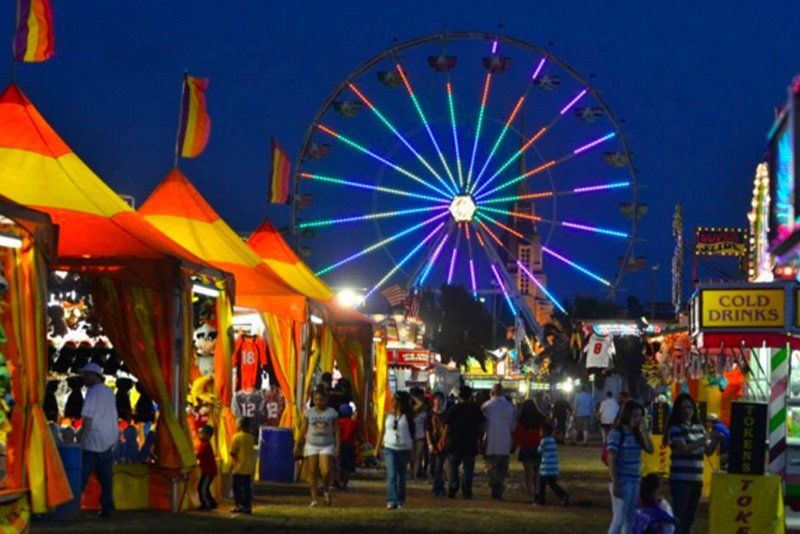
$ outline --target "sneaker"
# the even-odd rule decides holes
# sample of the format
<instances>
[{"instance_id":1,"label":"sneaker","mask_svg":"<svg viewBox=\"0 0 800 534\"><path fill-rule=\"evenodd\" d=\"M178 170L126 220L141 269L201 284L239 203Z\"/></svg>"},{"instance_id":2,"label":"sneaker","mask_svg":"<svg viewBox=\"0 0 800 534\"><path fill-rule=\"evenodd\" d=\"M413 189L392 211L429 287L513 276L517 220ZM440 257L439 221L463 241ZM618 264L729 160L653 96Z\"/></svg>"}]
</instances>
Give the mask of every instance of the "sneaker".
<instances>
[{"instance_id":1,"label":"sneaker","mask_svg":"<svg viewBox=\"0 0 800 534\"><path fill-rule=\"evenodd\" d=\"M396 503L387 503L387 509L388 509L392 510L397 508L398 507Z\"/></svg>"},{"instance_id":2,"label":"sneaker","mask_svg":"<svg viewBox=\"0 0 800 534\"><path fill-rule=\"evenodd\" d=\"M325 492L324 495L324 501L327 507L332 505L332 500L331 495L329 492Z\"/></svg>"},{"instance_id":3,"label":"sneaker","mask_svg":"<svg viewBox=\"0 0 800 534\"><path fill-rule=\"evenodd\" d=\"M570 496L571 495L567 492L562 500L562 506L566 507L567 506L569 505Z\"/></svg>"},{"instance_id":4,"label":"sneaker","mask_svg":"<svg viewBox=\"0 0 800 534\"><path fill-rule=\"evenodd\" d=\"M405 506L401 503L398 503L396 507L398 508L396 509L401 509Z\"/></svg>"},{"instance_id":5,"label":"sneaker","mask_svg":"<svg viewBox=\"0 0 800 534\"><path fill-rule=\"evenodd\" d=\"M246 509L241 507L236 507L230 511L233 514L245 514L250 512Z\"/></svg>"},{"instance_id":6,"label":"sneaker","mask_svg":"<svg viewBox=\"0 0 800 534\"><path fill-rule=\"evenodd\" d=\"M314 500L309 504L309 507L318 507L318 501Z\"/></svg>"}]
</instances>

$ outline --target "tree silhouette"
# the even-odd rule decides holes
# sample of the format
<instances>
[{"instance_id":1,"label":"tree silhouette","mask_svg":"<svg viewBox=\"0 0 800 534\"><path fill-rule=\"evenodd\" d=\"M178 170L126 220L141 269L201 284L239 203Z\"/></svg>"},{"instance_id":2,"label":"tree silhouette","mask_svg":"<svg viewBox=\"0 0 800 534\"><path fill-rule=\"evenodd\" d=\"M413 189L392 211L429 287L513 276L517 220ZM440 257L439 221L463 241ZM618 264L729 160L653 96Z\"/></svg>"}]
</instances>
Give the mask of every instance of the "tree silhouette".
<instances>
[{"instance_id":1,"label":"tree silhouette","mask_svg":"<svg viewBox=\"0 0 800 534\"><path fill-rule=\"evenodd\" d=\"M431 348L441 354L443 363L453 359L459 366L464 366L468 357L472 356L483 364L487 350L492 348L492 317L479 301L473 298L472 294L464 286L442 286L437 309L426 308L425 320L431 332Z\"/></svg>"}]
</instances>

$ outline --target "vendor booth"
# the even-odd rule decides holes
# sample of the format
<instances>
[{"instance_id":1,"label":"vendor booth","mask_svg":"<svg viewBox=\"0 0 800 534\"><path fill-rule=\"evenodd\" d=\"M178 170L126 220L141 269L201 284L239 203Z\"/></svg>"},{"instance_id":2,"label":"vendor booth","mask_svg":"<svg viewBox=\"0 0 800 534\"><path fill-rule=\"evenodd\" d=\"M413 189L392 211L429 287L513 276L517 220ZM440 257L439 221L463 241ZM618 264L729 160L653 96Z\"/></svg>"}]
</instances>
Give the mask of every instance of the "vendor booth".
<instances>
[{"instance_id":1,"label":"vendor booth","mask_svg":"<svg viewBox=\"0 0 800 534\"><path fill-rule=\"evenodd\" d=\"M53 438L48 430L41 403L44 392L44 378L47 367L45 346L43 309L47 264L56 258L56 231L47 215L21 206L0 196L0 311L0 435L0 530L19 532L27 529L31 511L40 513L71 500L72 491Z\"/></svg>"},{"instance_id":2,"label":"vendor booth","mask_svg":"<svg viewBox=\"0 0 800 534\"><path fill-rule=\"evenodd\" d=\"M142 410L149 413L147 426L130 424L131 447L152 451L137 462L115 464L115 486L126 490L116 492L116 508L178 509L188 505L185 495L196 462L182 411L184 365L190 355L188 319L189 300L195 276L218 275L205 262L167 238L136 213L72 152L15 84L10 85L0 98L0 164L3 176L3 193L14 201L46 213L58 227L58 257L51 265L48 305L47 330L50 343L47 373L41 373L41 389L47 380L55 387L47 389L43 400L53 435L69 447L80 424L81 387L74 378L82 365L91 362L103 366L105 382L117 390L118 406L129 405L134 396L126 384L134 384ZM96 483L92 480L83 497L84 506L96 507ZM63 405L57 400L64 390L68 391ZM48 483L59 478L47 476ZM34 512L46 511L37 505Z\"/></svg>"}]
</instances>

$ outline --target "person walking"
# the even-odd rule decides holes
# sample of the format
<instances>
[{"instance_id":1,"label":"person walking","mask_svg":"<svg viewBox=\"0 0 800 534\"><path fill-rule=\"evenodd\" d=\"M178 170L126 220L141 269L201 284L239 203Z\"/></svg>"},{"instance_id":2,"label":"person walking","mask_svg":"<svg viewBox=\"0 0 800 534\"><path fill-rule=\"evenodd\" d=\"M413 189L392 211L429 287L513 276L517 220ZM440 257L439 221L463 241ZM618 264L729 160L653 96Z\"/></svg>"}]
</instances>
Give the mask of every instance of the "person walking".
<instances>
[{"instance_id":1,"label":"person walking","mask_svg":"<svg viewBox=\"0 0 800 534\"><path fill-rule=\"evenodd\" d=\"M425 435L429 453L431 472L433 478L432 491L435 497L442 497L446 495L444 476L444 469L446 457L445 405L445 398L442 392L437 391L433 394L431 411L429 416L426 420L426 424Z\"/></svg>"},{"instance_id":2,"label":"person walking","mask_svg":"<svg viewBox=\"0 0 800 534\"><path fill-rule=\"evenodd\" d=\"M465 499L472 499L473 495L472 488L475 463L475 458L479 450L479 443L482 428L485 422L485 417L479 405L472 400L472 389L468 386L462 386L459 392L459 402L446 412L446 429L449 466L449 483L448 498L455 498L460 488ZM463 479L459 474L459 469L463 464Z\"/></svg>"},{"instance_id":3,"label":"person walking","mask_svg":"<svg viewBox=\"0 0 800 534\"><path fill-rule=\"evenodd\" d=\"M635 400L628 400L623 407L616 424L608 435L606 446L609 459L609 468L611 480L610 489L612 503L613 517L608 534L630 534L633 530L640 490L641 465L642 450L652 454L653 448L651 438L644 430L644 408Z\"/></svg>"},{"instance_id":4,"label":"person walking","mask_svg":"<svg viewBox=\"0 0 800 534\"><path fill-rule=\"evenodd\" d=\"M340 454L340 433L338 421L339 415L337 411L328 406L328 392L322 388L318 388L313 395L313 406L305 412L300 433L301 437L296 446L295 456L299 456L300 450L308 466L308 479L311 498L310 507L318 507L319 480L322 479L324 503L329 506L333 503L330 491L333 477L334 461Z\"/></svg>"},{"instance_id":5,"label":"person walking","mask_svg":"<svg viewBox=\"0 0 800 534\"><path fill-rule=\"evenodd\" d=\"M425 478L425 472L423 468L423 462L426 448L425 431L429 408L423 392L420 388L413 388L410 392L415 425L415 431L411 465L411 475L412 479Z\"/></svg>"},{"instance_id":6,"label":"person walking","mask_svg":"<svg viewBox=\"0 0 800 534\"><path fill-rule=\"evenodd\" d=\"M387 490L387 509L400 509L404 507L406 496L406 477L413 447L413 440L415 433L415 424L411 396L406 392L396 392L392 399L393 411L387 417L385 422L384 449L384 456L386 464Z\"/></svg>"},{"instance_id":7,"label":"person walking","mask_svg":"<svg viewBox=\"0 0 800 534\"><path fill-rule=\"evenodd\" d=\"M113 390L103 383L103 370L97 363L90 363L82 368L83 380L87 390L81 413L82 425L77 435L77 440L82 448L82 494L93 472L101 486L100 504L102 509L97 516L104 518L110 517L114 511L113 486L113 469L114 447L119 440L118 419L115 396Z\"/></svg>"},{"instance_id":8,"label":"person walking","mask_svg":"<svg viewBox=\"0 0 800 534\"><path fill-rule=\"evenodd\" d=\"M548 485L553 490L557 497L561 499L563 506L567 506L569 502L569 493L560 486L557 481L559 474L559 464L557 450L557 444L553 435L554 431L552 426L548 424L543 427L543 437L539 446L538 451L541 456L541 462L539 484L539 490L537 503L543 506L546 502L546 489Z\"/></svg>"},{"instance_id":9,"label":"person walking","mask_svg":"<svg viewBox=\"0 0 800 534\"><path fill-rule=\"evenodd\" d=\"M542 430L547 423L546 418L540 411L535 401L528 399L522 403L513 437L515 445L519 448L518 458L524 469L525 486L530 502L535 503L538 489L539 479L540 456L538 450L542 437Z\"/></svg>"},{"instance_id":10,"label":"person walking","mask_svg":"<svg viewBox=\"0 0 800 534\"><path fill-rule=\"evenodd\" d=\"M218 472L217 463L210 440L213 436L214 430L210 425L203 425L200 429L198 436L200 442L196 451L196 455L201 474L198 484L198 495L201 503L200 510L205 511L209 511L217 508L217 503L211 493L211 485Z\"/></svg>"},{"instance_id":11,"label":"person walking","mask_svg":"<svg viewBox=\"0 0 800 534\"><path fill-rule=\"evenodd\" d=\"M490 400L483 404L482 411L486 420L486 444L484 454L486 462L488 466L489 482L492 498L496 500L502 500L505 487L505 480L508 473L510 453L513 443L513 432L516 426L516 410L512 403L504 396L502 384L498 383L492 387Z\"/></svg>"},{"instance_id":12,"label":"person walking","mask_svg":"<svg viewBox=\"0 0 800 534\"><path fill-rule=\"evenodd\" d=\"M555 421L556 431L554 435L556 436L559 443L565 443L567 440L567 427L568 421L572 413L572 407L565 397L564 393L559 391L556 395L556 399L552 410Z\"/></svg>"},{"instance_id":13,"label":"person walking","mask_svg":"<svg viewBox=\"0 0 800 534\"><path fill-rule=\"evenodd\" d=\"M667 434L671 451L671 461L669 485L673 503L674 514L678 522L676 534L690 533L702 491L704 461L703 454L711 455L724 438L715 431L709 435L699 420L695 402L689 394L683 393L676 398L667 423Z\"/></svg>"},{"instance_id":14,"label":"person walking","mask_svg":"<svg viewBox=\"0 0 800 534\"><path fill-rule=\"evenodd\" d=\"M576 428L577 434L575 439L582 439L581 444L585 447L588 443L589 430L592 415L594 408L594 400L591 394L587 392L585 386L581 385L574 401L574 411L576 419Z\"/></svg>"},{"instance_id":15,"label":"person walking","mask_svg":"<svg viewBox=\"0 0 800 534\"><path fill-rule=\"evenodd\" d=\"M237 431L232 440L229 454L232 461L233 487L235 506L230 512L233 513L250 515L252 508L252 479L255 469L254 438L250 431L252 423L248 417L242 417L237 422Z\"/></svg>"},{"instance_id":16,"label":"person walking","mask_svg":"<svg viewBox=\"0 0 800 534\"><path fill-rule=\"evenodd\" d=\"M598 415L601 425L601 435L603 443L606 443L608 434L613 427L620 410L620 406L615 399L612 392L608 391L606 394L606 398L600 403L598 410Z\"/></svg>"}]
</instances>

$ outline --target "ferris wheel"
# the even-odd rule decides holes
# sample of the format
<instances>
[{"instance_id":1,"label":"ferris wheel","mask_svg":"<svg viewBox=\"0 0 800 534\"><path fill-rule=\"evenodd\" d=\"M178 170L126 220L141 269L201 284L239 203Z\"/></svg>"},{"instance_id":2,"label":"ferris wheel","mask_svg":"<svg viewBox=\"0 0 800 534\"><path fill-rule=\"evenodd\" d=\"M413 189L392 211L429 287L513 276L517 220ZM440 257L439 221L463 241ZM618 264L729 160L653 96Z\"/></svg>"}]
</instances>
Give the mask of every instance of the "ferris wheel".
<instances>
[{"instance_id":1,"label":"ferris wheel","mask_svg":"<svg viewBox=\"0 0 800 534\"><path fill-rule=\"evenodd\" d=\"M299 153L294 178L293 229L298 244L312 243L315 271L332 285L351 285L356 280L370 279L366 299L399 281L408 292L426 286L462 284L476 297L488 290L501 293L511 314L526 321L537 332L541 332L532 304L537 299L563 311L562 295L603 289L613 292L620 284L636 238L636 217L625 217L619 206L637 207L637 181L626 140L613 113L591 82L549 51L508 36L477 32L445 32L398 43L363 63L331 92L308 128Z\"/></svg>"}]
</instances>

